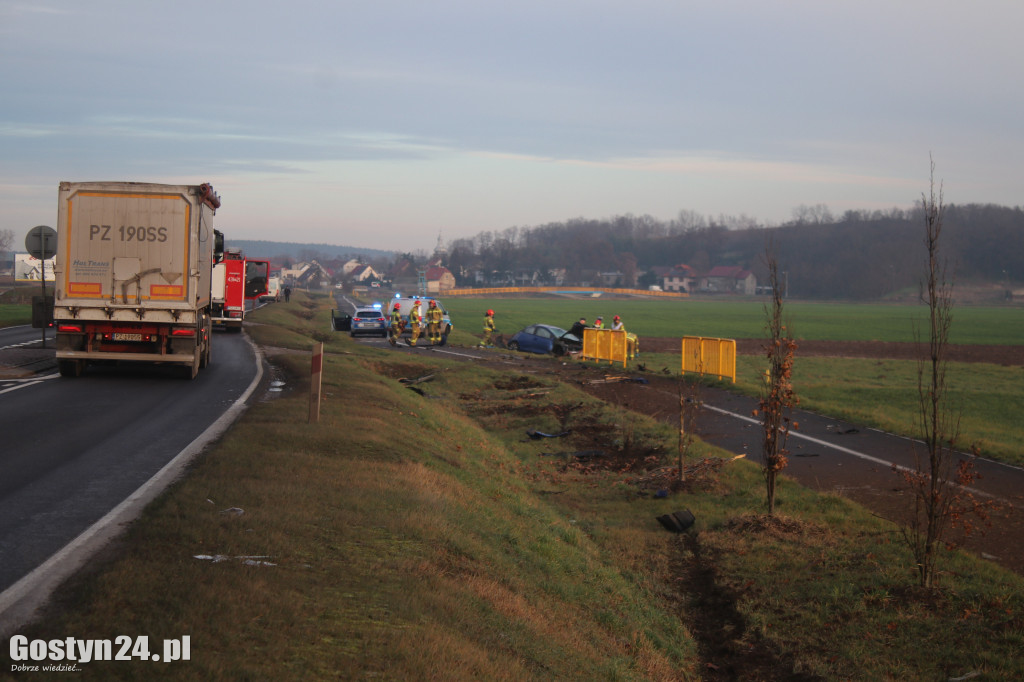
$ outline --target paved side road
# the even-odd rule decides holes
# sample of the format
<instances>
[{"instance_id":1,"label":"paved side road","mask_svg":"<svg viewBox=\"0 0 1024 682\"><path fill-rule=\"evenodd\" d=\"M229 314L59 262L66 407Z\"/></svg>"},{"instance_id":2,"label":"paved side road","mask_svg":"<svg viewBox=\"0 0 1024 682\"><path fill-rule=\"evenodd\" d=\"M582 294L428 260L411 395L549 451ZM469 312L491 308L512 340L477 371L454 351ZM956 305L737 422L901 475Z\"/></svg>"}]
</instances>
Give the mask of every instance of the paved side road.
<instances>
[{"instance_id":1,"label":"paved side road","mask_svg":"<svg viewBox=\"0 0 1024 682\"><path fill-rule=\"evenodd\" d=\"M922 445L904 437L802 410L794 410L790 416L800 427L790 432L788 465L782 474L818 491L839 494L853 500L882 517L898 523L906 521L913 504L911 493L903 479L893 468L914 468L914 449ZM1013 571L1024 574L1024 468L980 458L975 461L975 470L981 475L969 490L978 498L997 501L1004 509L992 518L992 527L971 536L965 544L967 548ZM701 388L698 398L703 403L696 428L701 439L736 454L743 454L753 461L761 461L761 423L752 416L757 403L756 399L717 389ZM627 383L583 385L590 393L672 423L678 423L678 381L665 377L637 374L648 380L647 384Z\"/></svg>"}]
</instances>

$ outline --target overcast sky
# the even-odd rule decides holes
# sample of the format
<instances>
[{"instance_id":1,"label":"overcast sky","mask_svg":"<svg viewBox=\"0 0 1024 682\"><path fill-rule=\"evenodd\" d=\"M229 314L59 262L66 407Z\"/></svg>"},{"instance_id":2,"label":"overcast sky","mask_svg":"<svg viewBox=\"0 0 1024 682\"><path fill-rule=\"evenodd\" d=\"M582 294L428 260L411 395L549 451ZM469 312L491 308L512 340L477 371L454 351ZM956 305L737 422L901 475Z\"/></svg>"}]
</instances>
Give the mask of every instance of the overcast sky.
<instances>
[{"instance_id":1,"label":"overcast sky","mask_svg":"<svg viewBox=\"0 0 1024 682\"><path fill-rule=\"evenodd\" d=\"M788 220L797 206L825 204L836 215L848 209L909 208L927 191L930 153L948 203L1022 204L1024 145L1024 3L1019 0L716 0L514 0L338 0L152 1L146 0L0 0L0 227L21 236L36 224L55 225L58 181L119 180L213 184L223 201L216 224L229 238L315 242L412 251L486 231L632 213L669 220L685 209L711 217L742 214L770 224Z\"/></svg>"}]
</instances>

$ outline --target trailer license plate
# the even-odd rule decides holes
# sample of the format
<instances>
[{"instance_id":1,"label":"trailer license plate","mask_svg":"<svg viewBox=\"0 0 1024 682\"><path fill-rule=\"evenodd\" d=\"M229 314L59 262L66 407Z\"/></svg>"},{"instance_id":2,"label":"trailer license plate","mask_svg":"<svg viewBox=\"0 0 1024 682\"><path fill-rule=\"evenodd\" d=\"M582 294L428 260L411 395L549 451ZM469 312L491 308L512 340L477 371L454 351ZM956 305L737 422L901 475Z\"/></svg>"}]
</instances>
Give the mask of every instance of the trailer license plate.
<instances>
[{"instance_id":1,"label":"trailer license plate","mask_svg":"<svg viewBox=\"0 0 1024 682\"><path fill-rule=\"evenodd\" d=\"M134 341L139 342L143 340L141 333L112 333L112 341Z\"/></svg>"}]
</instances>

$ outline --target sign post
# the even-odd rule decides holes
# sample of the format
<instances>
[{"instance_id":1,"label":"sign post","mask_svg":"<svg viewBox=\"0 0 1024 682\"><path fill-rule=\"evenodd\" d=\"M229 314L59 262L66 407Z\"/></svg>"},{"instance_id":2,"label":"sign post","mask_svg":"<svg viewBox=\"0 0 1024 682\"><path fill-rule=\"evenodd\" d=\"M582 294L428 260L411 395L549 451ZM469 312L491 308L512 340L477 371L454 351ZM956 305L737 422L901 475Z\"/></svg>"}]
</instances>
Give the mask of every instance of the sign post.
<instances>
[{"instance_id":1,"label":"sign post","mask_svg":"<svg viewBox=\"0 0 1024 682\"><path fill-rule=\"evenodd\" d=\"M34 257L40 259L41 305L43 311L49 311L49 315L45 316L45 321L41 323L42 331L42 347L46 349L46 329L52 322L52 307L47 305L46 296L45 261L55 256L57 242L57 233L52 227L41 225L31 229L26 236L25 241L26 250Z\"/></svg>"}]
</instances>

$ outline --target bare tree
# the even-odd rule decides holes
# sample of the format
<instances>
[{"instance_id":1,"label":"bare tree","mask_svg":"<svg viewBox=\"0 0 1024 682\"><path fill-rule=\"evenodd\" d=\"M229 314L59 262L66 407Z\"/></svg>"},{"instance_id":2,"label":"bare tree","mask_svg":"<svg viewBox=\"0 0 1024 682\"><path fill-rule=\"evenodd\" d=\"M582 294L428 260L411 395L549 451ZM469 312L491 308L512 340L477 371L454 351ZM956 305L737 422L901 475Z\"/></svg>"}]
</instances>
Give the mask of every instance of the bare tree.
<instances>
[{"instance_id":1,"label":"bare tree","mask_svg":"<svg viewBox=\"0 0 1024 682\"><path fill-rule=\"evenodd\" d=\"M678 482L681 486L686 481L685 461L695 441L695 436L697 428L697 416L700 409L699 382L688 382L680 375L678 386L679 408L679 423L677 448L678 458Z\"/></svg>"},{"instance_id":2,"label":"bare tree","mask_svg":"<svg viewBox=\"0 0 1024 682\"><path fill-rule=\"evenodd\" d=\"M10 251L14 243L15 235L14 231L10 229L0 230L0 253L4 253Z\"/></svg>"},{"instance_id":3,"label":"bare tree","mask_svg":"<svg viewBox=\"0 0 1024 682\"><path fill-rule=\"evenodd\" d=\"M763 429L762 453L763 457L762 470L766 485L768 515L774 514L777 479L779 472L787 466L787 444L790 428L797 428L798 424L790 419L789 412L798 402L792 384L792 369L796 344L790 336L783 321L783 291L779 277L777 260L773 243L770 239L766 250L765 257L772 293L772 302L765 305L767 342L764 347L768 361L763 390L755 415L761 413Z\"/></svg>"},{"instance_id":4,"label":"bare tree","mask_svg":"<svg viewBox=\"0 0 1024 682\"><path fill-rule=\"evenodd\" d=\"M953 316L953 283L947 278L945 262L940 260L939 251L945 209L941 183L936 196L934 175L935 163L931 161L929 195L922 194L921 213L924 223L927 266L921 297L929 309L928 355L918 361L918 390L923 444L914 447L915 469L899 471L913 492L914 508L909 524L901 530L916 562L919 586L930 589L934 584L938 552L949 528L960 524L968 534L973 527L965 520L969 514L986 520L993 504L977 502L965 488L977 478L972 459L958 461L956 448L960 435L960 412L951 407L946 374L947 367L946 352ZM915 335L920 343L920 330L915 329Z\"/></svg>"}]
</instances>

